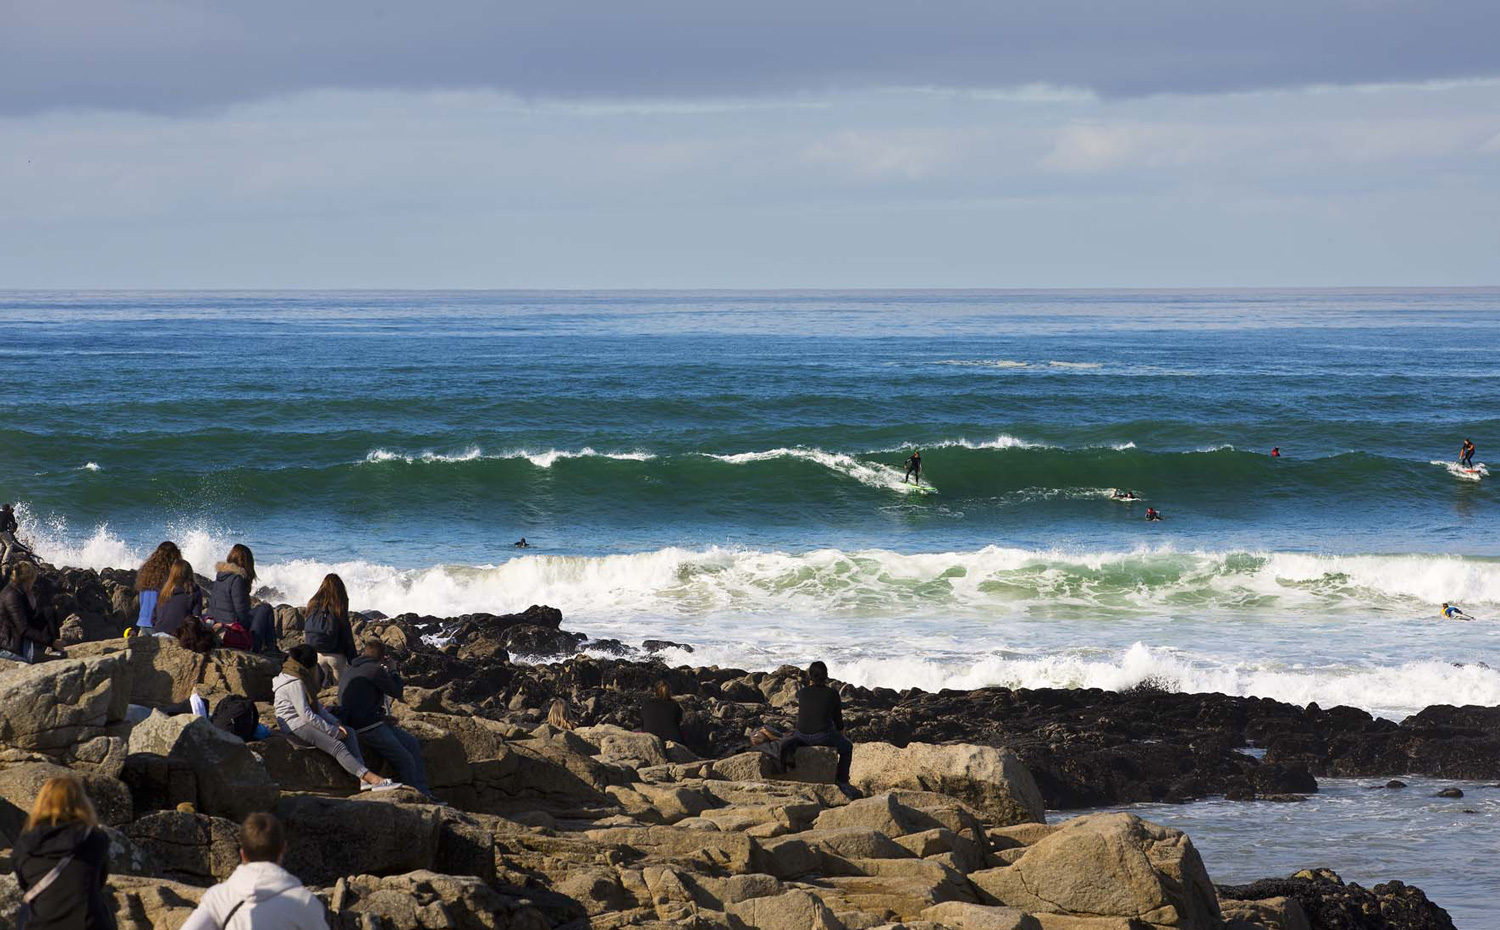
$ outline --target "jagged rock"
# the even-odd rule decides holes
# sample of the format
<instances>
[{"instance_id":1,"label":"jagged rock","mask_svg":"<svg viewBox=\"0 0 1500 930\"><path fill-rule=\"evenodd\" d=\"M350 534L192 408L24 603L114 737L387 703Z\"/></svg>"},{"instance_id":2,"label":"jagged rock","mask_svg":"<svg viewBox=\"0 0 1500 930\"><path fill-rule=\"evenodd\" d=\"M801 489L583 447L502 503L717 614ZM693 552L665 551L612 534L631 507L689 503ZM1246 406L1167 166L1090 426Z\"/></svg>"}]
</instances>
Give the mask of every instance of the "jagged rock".
<instances>
[{"instance_id":1,"label":"jagged rock","mask_svg":"<svg viewBox=\"0 0 1500 930\"><path fill-rule=\"evenodd\" d=\"M434 807L400 804L389 793L347 800L309 796L283 798L276 813L286 827L288 844L285 867L310 885L327 884L342 876L366 874L394 874L432 868L436 856L439 836L439 817Z\"/></svg>"},{"instance_id":2,"label":"jagged rock","mask_svg":"<svg viewBox=\"0 0 1500 930\"><path fill-rule=\"evenodd\" d=\"M927 792L892 792L853 801L843 806L827 810L820 814L815 823L816 829L823 830L854 827L875 830L893 838L897 838L938 828L946 828L981 845L985 845L985 832L975 813L951 798Z\"/></svg>"},{"instance_id":3,"label":"jagged rock","mask_svg":"<svg viewBox=\"0 0 1500 930\"><path fill-rule=\"evenodd\" d=\"M1421 890L1396 881L1376 885L1368 890L1356 883L1345 883L1336 873L1323 869L1302 871L1287 879L1267 879L1245 885L1219 887L1221 897L1244 901L1261 901L1281 897L1296 900L1314 930L1385 930L1390 927L1405 930L1454 930L1454 924L1446 911L1428 899Z\"/></svg>"},{"instance_id":4,"label":"jagged rock","mask_svg":"<svg viewBox=\"0 0 1500 930\"><path fill-rule=\"evenodd\" d=\"M6 663L10 667L0 671L0 744L52 753L68 751L72 746L105 734L105 727L124 719L130 690L131 666L119 654L62 659L29 666Z\"/></svg>"},{"instance_id":5,"label":"jagged rock","mask_svg":"<svg viewBox=\"0 0 1500 930\"><path fill-rule=\"evenodd\" d=\"M576 734L597 748L600 760L636 767L668 764L669 760L664 742L653 734L630 731L611 724L591 727L578 728Z\"/></svg>"},{"instance_id":6,"label":"jagged rock","mask_svg":"<svg viewBox=\"0 0 1500 930\"><path fill-rule=\"evenodd\" d=\"M239 864L239 826L232 821L203 814L172 810L150 813L138 819L124 830L127 837L150 856L155 866L171 878L191 884L206 885L225 880Z\"/></svg>"},{"instance_id":7,"label":"jagged rock","mask_svg":"<svg viewBox=\"0 0 1500 930\"><path fill-rule=\"evenodd\" d=\"M200 812L239 822L251 812L274 810L280 795L278 787L249 747L237 737L215 726L206 719L195 715L168 716L160 712L154 712L131 730L128 742L129 759L144 756L165 759L169 765L177 763L187 767L195 784L191 797L180 797L174 788L162 793L162 801L174 804L185 800L192 801Z\"/></svg>"},{"instance_id":8,"label":"jagged rock","mask_svg":"<svg viewBox=\"0 0 1500 930\"><path fill-rule=\"evenodd\" d=\"M541 910L524 897L501 893L476 878L449 876L426 870L414 870L406 873L382 877L366 874L339 878L328 898L334 926L341 928L379 928L383 930L427 930L431 928L450 928L454 930L550 930L551 924Z\"/></svg>"},{"instance_id":9,"label":"jagged rock","mask_svg":"<svg viewBox=\"0 0 1500 930\"><path fill-rule=\"evenodd\" d=\"M856 743L851 770L851 783L862 791L874 793L896 789L909 789L939 792L963 801L989 822L1001 826L1026 822L1045 822L1045 810L1041 795L1029 771L1011 751L994 747L959 744L938 746L915 742L901 749L886 743Z\"/></svg>"},{"instance_id":10,"label":"jagged rock","mask_svg":"<svg viewBox=\"0 0 1500 930\"><path fill-rule=\"evenodd\" d=\"M1306 915L1297 900L1284 897L1275 897L1263 900L1249 901L1220 898L1220 904L1225 930L1312 930Z\"/></svg>"},{"instance_id":11,"label":"jagged rock","mask_svg":"<svg viewBox=\"0 0 1500 930\"><path fill-rule=\"evenodd\" d=\"M938 904L923 911L921 916L925 919L955 930L1041 930L1041 925L1036 918L1014 908L985 906L955 901Z\"/></svg>"},{"instance_id":12,"label":"jagged rock","mask_svg":"<svg viewBox=\"0 0 1500 930\"><path fill-rule=\"evenodd\" d=\"M13 839L18 836L43 784L52 777L75 776L82 780L102 823L112 826L120 826L130 822L134 815L131 793L128 787L118 779L103 775L77 772L65 767L43 762L12 766L0 771L0 832Z\"/></svg>"},{"instance_id":13,"label":"jagged rock","mask_svg":"<svg viewBox=\"0 0 1500 930\"><path fill-rule=\"evenodd\" d=\"M1101 814L1077 818L1060 825L1058 830L1030 847L1012 866L972 873L969 878L992 901L1031 912L1127 918L1188 930L1210 930L1220 922L1218 897L1195 848L1183 832L1149 823L1131 814Z\"/></svg>"},{"instance_id":14,"label":"jagged rock","mask_svg":"<svg viewBox=\"0 0 1500 930\"><path fill-rule=\"evenodd\" d=\"M205 889L187 884L159 879L112 874L105 889L114 902L117 930L156 930L179 927L200 901Z\"/></svg>"},{"instance_id":15,"label":"jagged rock","mask_svg":"<svg viewBox=\"0 0 1500 930\"><path fill-rule=\"evenodd\" d=\"M358 782L329 755L311 746L299 747L281 732L274 732L267 739L254 742L251 748L270 780L286 792L308 792L332 794L343 796L358 792Z\"/></svg>"},{"instance_id":16,"label":"jagged rock","mask_svg":"<svg viewBox=\"0 0 1500 930\"><path fill-rule=\"evenodd\" d=\"M216 649L207 654L195 653L180 646L172 639L154 636L86 643L69 649L70 656L122 655L128 659L131 669L129 703L153 707L160 707L187 700L195 689L213 705L221 695L236 694L264 704L272 699L271 682L279 670L278 663L271 659L235 649Z\"/></svg>"}]
</instances>

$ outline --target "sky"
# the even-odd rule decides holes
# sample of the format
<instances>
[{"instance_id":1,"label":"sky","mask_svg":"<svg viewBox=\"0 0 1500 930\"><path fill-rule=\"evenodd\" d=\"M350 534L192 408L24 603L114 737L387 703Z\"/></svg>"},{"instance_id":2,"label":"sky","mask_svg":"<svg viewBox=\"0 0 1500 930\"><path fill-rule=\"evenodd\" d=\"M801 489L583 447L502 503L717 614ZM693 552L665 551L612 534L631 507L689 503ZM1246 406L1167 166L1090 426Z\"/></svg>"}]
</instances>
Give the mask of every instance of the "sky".
<instances>
[{"instance_id":1,"label":"sky","mask_svg":"<svg viewBox=\"0 0 1500 930\"><path fill-rule=\"evenodd\" d=\"M1460 286L1500 284L1500 8L1493 0L1262 0L1254 4L1193 0L1051 0L1047 3L885 0L724 3L683 0L413 3L267 0L0 0L0 288L598 288Z\"/></svg>"}]
</instances>

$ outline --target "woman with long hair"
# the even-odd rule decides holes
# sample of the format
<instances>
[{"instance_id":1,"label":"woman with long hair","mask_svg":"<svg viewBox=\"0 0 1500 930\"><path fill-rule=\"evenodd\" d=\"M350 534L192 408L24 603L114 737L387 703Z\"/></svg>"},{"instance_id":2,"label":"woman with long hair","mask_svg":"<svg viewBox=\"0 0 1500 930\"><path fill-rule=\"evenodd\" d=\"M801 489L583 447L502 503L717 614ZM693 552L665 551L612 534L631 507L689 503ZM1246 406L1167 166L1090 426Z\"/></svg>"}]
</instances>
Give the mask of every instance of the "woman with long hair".
<instances>
[{"instance_id":1,"label":"woman with long hair","mask_svg":"<svg viewBox=\"0 0 1500 930\"><path fill-rule=\"evenodd\" d=\"M196 617L202 614L202 593L195 580L192 566L186 560L178 559L172 565L165 580L162 584L152 618L152 622L156 635L175 637L187 617Z\"/></svg>"},{"instance_id":2,"label":"woman with long hair","mask_svg":"<svg viewBox=\"0 0 1500 930\"><path fill-rule=\"evenodd\" d=\"M297 743L313 746L332 756L339 765L360 780L360 790L387 790L402 787L400 783L385 779L370 771L363 761L356 735L339 723L336 717L321 707L318 701L318 657L315 649L307 644L300 644L290 649L281 671L273 680L274 706L279 728Z\"/></svg>"},{"instance_id":3,"label":"woman with long hair","mask_svg":"<svg viewBox=\"0 0 1500 930\"><path fill-rule=\"evenodd\" d=\"M72 775L49 778L39 791L22 835L16 841L12 856L16 875L31 913L28 930L115 930L116 922L102 889L108 877L109 838L98 826L97 815L81 781Z\"/></svg>"},{"instance_id":4,"label":"woman with long hair","mask_svg":"<svg viewBox=\"0 0 1500 930\"><path fill-rule=\"evenodd\" d=\"M138 593L139 609L135 626L137 633L152 633L154 611L161 587L172 565L182 557L179 548L173 541L162 541L137 571L135 589Z\"/></svg>"},{"instance_id":5,"label":"woman with long hair","mask_svg":"<svg viewBox=\"0 0 1500 930\"><path fill-rule=\"evenodd\" d=\"M248 648L258 653L274 650L277 643L273 608L265 602L251 606L250 595L256 576L254 557L248 546L235 544L224 561L216 565L217 574L213 585L207 616L214 624L225 646Z\"/></svg>"},{"instance_id":6,"label":"woman with long hair","mask_svg":"<svg viewBox=\"0 0 1500 930\"><path fill-rule=\"evenodd\" d=\"M49 647L60 650L64 647L38 609L34 591L38 575L35 564L20 561L14 568L11 583L0 591L0 658L31 663L37 662Z\"/></svg>"},{"instance_id":7,"label":"woman with long hair","mask_svg":"<svg viewBox=\"0 0 1500 930\"><path fill-rule=\"evenodd\" d=\"M349 600L345 585L337 574L326 575L317 591L307 604L304 628L304 642L317 650L319 667L324 670L329 684L335 685L339 683L349 664L357 655L349 614Z\"/></svg>"}]
</instances>

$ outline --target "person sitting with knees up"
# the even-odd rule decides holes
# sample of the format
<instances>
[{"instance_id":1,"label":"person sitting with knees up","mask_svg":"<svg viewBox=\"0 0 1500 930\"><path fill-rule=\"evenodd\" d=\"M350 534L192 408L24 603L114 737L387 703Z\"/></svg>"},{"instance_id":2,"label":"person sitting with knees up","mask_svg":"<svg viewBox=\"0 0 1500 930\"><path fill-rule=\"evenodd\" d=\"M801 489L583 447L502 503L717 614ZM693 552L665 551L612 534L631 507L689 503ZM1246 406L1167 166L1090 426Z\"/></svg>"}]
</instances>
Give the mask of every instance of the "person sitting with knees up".
<instances>
[{"instance_id":1,"label":"person sitting with knees up","mask_svg":"<svg viewBox=\"0 0 1500 930\"><path fill-rule=\"evenodd\" d=\"M321 901L303 886L298 878L280 866L287 846L284 828L277 818L267 813L251 813L241 825L241 863L226 881L207 889L197 907L183 924L181 930L327 930L325 908Z\"/></svg>"},{"instance_id":2,"label":"person sitting with knees up","mask_svg":"<svg viewBox=\"0 0 1500 930\"><path fill-rule=\"evenodd\" d=\"M13 570L11 583L0 591L0 658L18 662L35 663L41 661L49 647L61 651L63 646L39 611L36 603L34 590L38 573L34 564L22 561Z\"/></svg>"},{"instance_id":3,"label":"person sitting with knees up","mask_svg":"<svg viewBox=\"0 0 1500 930\"><path fill-rule=\"evenodd\" d=\"M218 563L216 577L213 585L207 617L225 647L249 650L258 653L274 652L277 643L273 608L265 602L252 607L250 601L251 587L256 579L254 555L246 545L236 544L231 549L225 561Z\"/></svg>"},{"instance_id":4,"label":"person sitting with knees up","mask_svg":"<svg viewBox=\"0 0 1500 930\"><path fill-rule=\"evenodd\" d=\"M346 726L354 731L362 745L373 749L394 768L401 782L414 788L425 796L431 797L420 743L416 737L393 724L387 714L389 700L403 700L403 686L392 657L387 656L385 644L378 639L365 640L362 651L346 669L339 687L339 715Z\"/></svg>"},{"instance_id":5,"label":"person sitting with knees up","mask_svg":"<svg viewBox=\"0 0 1500 930\"><path fill-rule=\"evenodd\" d=\"M790 758L800 746L822 746L837 749L839 759L836 781L841 784L849 783L853 749L853 743L844 735L840 695L830 686L826 665L820 661L812 662L807 671L807 685L797 692L798 713L797 728L781 745L782 758Z\"/></svg>"},{"instance_id":6,"label":"person sitting with knees up","mask_svg":"<svg viewBox=\"0 0 1500 930\"><path fill-rule=\"evenodd\" d=\"M400 783L382 778L369 770L363 761L357 738L332 715L320 707L317 700L317 652L311 646L301 644L292 648L282 666L282 671L273 679L274 707L279 728L295 742L316 747L331 756L348 772L360 780L360 790L389 790L402 787Z\"/></svg>"},{"instance_id":7,"label":"person sitting with knees up","mask_svg":"<svg viewBox=\"0 0 1500 930\"><path fill-rule=\"evenodd\" d=\"M656 736L664 741L683 742L681 726L683 715L682 707L673 699L670 685L664 680L659 680L654 683L652 696L641 702L640 710L642 731Z\"/></svg>"}]
</instances>

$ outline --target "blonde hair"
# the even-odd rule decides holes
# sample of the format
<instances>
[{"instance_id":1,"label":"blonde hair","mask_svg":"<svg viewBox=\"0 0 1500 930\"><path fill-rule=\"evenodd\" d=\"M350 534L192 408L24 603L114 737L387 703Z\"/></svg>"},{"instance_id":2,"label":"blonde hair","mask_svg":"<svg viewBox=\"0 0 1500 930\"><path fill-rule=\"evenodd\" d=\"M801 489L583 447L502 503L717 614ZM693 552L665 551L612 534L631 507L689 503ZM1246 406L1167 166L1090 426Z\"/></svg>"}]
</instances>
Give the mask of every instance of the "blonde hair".
<instances>
[{"instance_id":1,"label":"blonde hair","mask_svg":"<svg viewBox=\"0 0 1500 930\"><path fill-rule=\"evenodd\" d=\"M171 567L161 587L159 596L163 600L170 599L181 587L191 592L191 586L195 584L192 566L186 560L178 559L172 563Z\"/></svg>"},{"instance_id":2,"label":"blonde hair","mask_svg":"<svg viewBox=\"0 0 1500 930\"><path fill-rule=\"evenodd\" d=\"M73 776L61 776L48 779L39 791L25 826L27 831L40 827L79 822L91 827L98 826L98 818L94 807L81 781Z\"/></svg>"},{"instance_id":3,"label":"blonde hair","mask_svg":"<svg viewBox=\"0 0 1500 930\"><path fill-rule=\"evenodd\" d=\"M572 731L575 727L567 702L561 699L554 699L550 705L548 713L547 722L556 729Z\"/></svg>"},{"instance_id":4,"label":"blonde hair","mask_svg":"<svg viewBox=\"0 0 1500 930\"><path fill-rule=\"evenodd\" d=\"M36 567L33 563L23 561L16 564L12 572L12 580L18 586L24 588L34 581L38 575Z\"/></svg>"}]
</instances>

